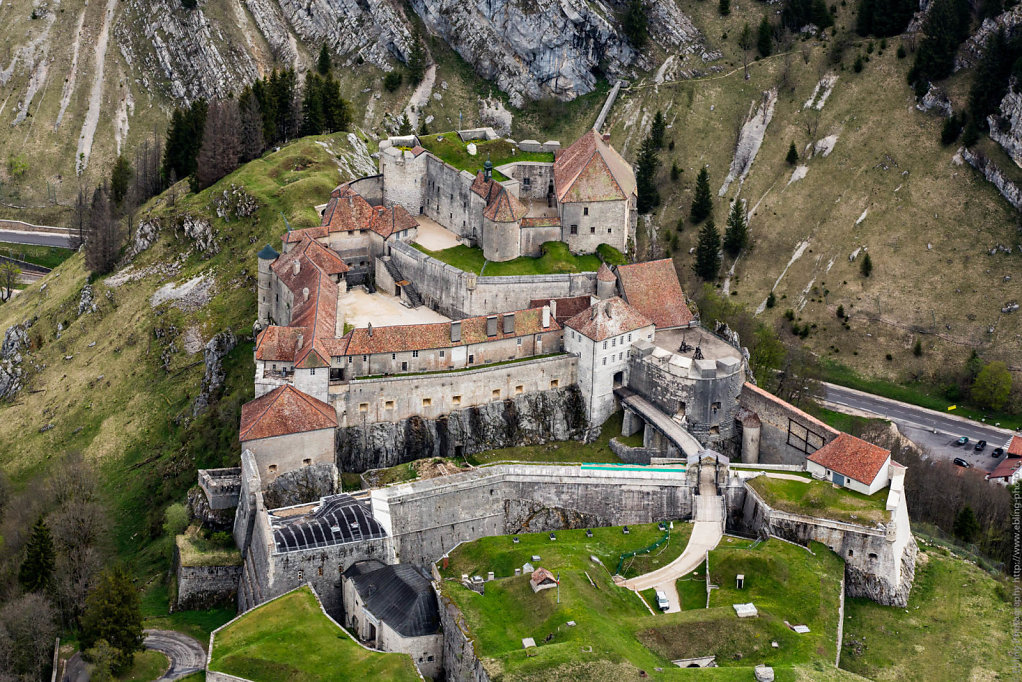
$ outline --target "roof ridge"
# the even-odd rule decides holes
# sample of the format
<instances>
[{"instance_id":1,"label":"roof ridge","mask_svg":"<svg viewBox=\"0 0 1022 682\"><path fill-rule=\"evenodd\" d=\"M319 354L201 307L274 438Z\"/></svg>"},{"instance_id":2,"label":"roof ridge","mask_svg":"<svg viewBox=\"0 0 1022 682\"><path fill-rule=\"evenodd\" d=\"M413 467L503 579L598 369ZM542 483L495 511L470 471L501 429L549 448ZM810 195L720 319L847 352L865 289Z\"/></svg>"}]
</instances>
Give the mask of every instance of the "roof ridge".
<instances>
[{"instance_id":1,"label":"roof ridge","mask_svg":"<svg viewBox=\"0 0 1022 682\"><path fill-rule=\"evenodd\" d=\"M249 424L248 428L244 429L239 435L239 440L243 442L245 434L249 433L261 420L269 410L286 391L291 385L286 383L281 386L270 391L266 396L273 395L274 391L278 394L267 402L267 407L258 414ZM260 395L260 398L265 397Z\"/></svg>"}]
</instances>

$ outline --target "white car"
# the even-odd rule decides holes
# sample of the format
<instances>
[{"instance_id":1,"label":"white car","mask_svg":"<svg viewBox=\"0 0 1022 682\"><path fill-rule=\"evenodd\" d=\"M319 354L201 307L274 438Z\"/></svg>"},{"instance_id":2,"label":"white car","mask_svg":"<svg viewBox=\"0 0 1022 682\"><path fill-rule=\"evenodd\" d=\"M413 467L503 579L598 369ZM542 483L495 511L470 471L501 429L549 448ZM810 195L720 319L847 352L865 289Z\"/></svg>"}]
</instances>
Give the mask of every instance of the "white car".
<instances>
[{"instance_id":1,"label":"white car","mask_svg":"<svg viewBox=\"0 0 1022 682\"><path fill-rule=\"evenodd\" d=\"M667 597L666 593L661 590L657 589L655 592L656 603L658 608L662 611L667 611L670 607L669 601Z\"/></svg>"}]
</instances>

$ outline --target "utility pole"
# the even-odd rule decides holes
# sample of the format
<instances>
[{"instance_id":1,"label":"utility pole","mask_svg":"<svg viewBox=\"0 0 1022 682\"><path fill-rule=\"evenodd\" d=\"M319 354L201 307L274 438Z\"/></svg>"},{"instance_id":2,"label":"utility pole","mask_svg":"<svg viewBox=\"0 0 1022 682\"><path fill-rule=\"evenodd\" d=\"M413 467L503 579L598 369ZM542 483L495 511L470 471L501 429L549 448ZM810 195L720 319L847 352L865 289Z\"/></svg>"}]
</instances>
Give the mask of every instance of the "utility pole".
<instances>
[{"instance_id":1,"label":"utility pole","mask_svg":"<svg viewBox=\"0 0 1022 682\"><path fill-rule=\"evenodd\" d=\"M559 588L560 586L560 578L559 573L558 571L556 579L557 587L557 604L561 603L560 602Z\"/></svg>"}]
</instances>

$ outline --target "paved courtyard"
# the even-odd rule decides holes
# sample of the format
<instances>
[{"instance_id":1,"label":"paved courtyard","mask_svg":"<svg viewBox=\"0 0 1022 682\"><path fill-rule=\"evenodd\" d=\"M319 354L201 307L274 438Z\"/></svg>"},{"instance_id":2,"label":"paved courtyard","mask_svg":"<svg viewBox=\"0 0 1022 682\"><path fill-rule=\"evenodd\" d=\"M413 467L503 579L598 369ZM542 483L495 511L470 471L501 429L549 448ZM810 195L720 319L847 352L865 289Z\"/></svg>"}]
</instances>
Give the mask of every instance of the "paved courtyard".
<instances>
[{"instance_id":1,"label":"paved courtyard","mask_svg":"<svg viewBox=\"0 0 1022 682\"><path fill-rule=\"evenodd\" d=\"M414 216L419 225L415 242L431 251L438 251L456 246L460 243L458 236L427 216L421 214Z\"/></svg>"},{"instance_id":2,"label":"paved courtyard","mask_svg":"<svg viewBox=\"0 0 1022 682\"><path fill-rule=\"evenodd\" d=\"M382 293L369 294L364 287L359 286L349 290L341 296L341 304L346 312L345 323L362 328L371 323L375 326L388 326L449 321L449 319L425 306L412 309L405 306L399 298Z\"/></svg>"}]
</instances>

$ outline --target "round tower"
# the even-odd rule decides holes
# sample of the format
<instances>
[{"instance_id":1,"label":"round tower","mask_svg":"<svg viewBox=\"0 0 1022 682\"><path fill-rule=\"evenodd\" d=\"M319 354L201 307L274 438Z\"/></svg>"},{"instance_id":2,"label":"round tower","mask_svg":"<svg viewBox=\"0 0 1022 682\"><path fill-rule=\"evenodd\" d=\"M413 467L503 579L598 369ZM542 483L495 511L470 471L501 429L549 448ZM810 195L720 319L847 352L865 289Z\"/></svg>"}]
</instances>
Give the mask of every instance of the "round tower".
<instances>
[{"instance_id":1,"label":"round tower","mask_svg":"<svg viewBox=\"0 0 1022 682\"><path fill-rule=\"evenodd\" d=\"M270 324L271 298L271 274L270 265L280 256L277 251L268 244L257 255L258 280L257 285L257 327L262 328Z\"/></svg>"},{"instance_id":2,"label":"round tower","mask_svg":"<svg viewBox=\"0 0 1022 682\"><path fill-rule=\"evenodd\" d=\"M607 264L604 261L601 265L597 273L597 281L596 294L598 298L603 299L611 298L617 295L617 277Z\"/></svg>"}]
</instances>

